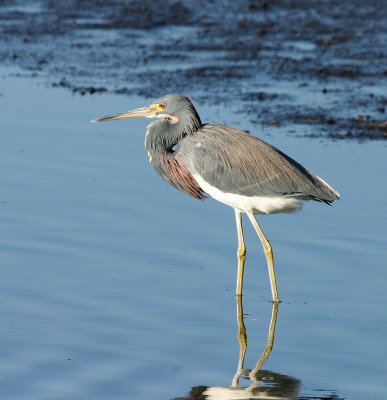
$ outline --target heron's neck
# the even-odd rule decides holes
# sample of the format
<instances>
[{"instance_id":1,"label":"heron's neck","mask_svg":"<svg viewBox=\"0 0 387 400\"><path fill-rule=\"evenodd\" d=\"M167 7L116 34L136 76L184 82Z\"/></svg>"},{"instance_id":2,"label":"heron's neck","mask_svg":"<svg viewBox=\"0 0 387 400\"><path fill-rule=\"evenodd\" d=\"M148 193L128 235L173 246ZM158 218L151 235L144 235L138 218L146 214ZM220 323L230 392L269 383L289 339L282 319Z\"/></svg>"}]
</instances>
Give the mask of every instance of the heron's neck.
<instances>
[{"instance_id":1,"label":"heron's neck","mask_svg":"<svg viewBox=\"0 0 387 400\"><path fill-rule=\"evenodd\" d=\"M176 146L178 147L180 142L184 139L185 136L194 134L202 126L199 116L198 119L190 120L190 123L179 120L175 125L165 120L157 120L148 125L145 137L145 148L150 163L157 173L166 181L174 186L173 184L167 175L163 166L165 166L165 161L175 157Z\"/></svg>"},{"instance_id":2,"label":"heron's neck","mask_svg":"<svg viewBox=\"0 0 387 400\"><path fill-rule=\"evenodd\" d=\"M157 120L148 125L146 133L145 146L148 153L159 152L173 152L175 147L185 136L194 134L202 125L200 118L196 112L187 118L179 120L177 123L172 123L164 119Z\"/></svg>"},{"instance_id":3,"label":"heron's neck","mask_svg":"<svg viewBox=\"0 0 387 400\"><path fill-rule=\"evenodd\" d=\"M166 121L159 120L150 124L147 128L145 139L145 145L146 151L149 161L154 169L161 178L173 187L198 199L204 199L205 197L203 192L182 161L180 156L179 147L179 143L188 135L194 135L201 125L197 127L190 126L185 129L179 128L179 123L175 124L171 124Z\"/></svg>"}]
</instances>

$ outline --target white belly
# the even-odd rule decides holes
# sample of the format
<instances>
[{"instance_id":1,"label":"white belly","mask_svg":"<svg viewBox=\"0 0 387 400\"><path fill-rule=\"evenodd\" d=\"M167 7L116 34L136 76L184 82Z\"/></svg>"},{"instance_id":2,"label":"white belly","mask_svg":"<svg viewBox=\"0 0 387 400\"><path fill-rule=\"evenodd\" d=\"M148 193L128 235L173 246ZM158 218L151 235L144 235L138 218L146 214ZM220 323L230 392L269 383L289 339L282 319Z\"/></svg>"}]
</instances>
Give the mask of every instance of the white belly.
<instances>
[{"instance_id":1,"label":"white belly","mask_svg":"<svg viewBox=\"0 0 387 400\"><path fill-rule=\"evenodd\" d=\"M247 196L230 193L226 193L214 187L204 180L199 175L193 174L194 178L203 190L205 192L218 201L228 205L243 212L251 212L255 214L291 213L301 208L302 204L299 198L288 196Z\"/></svg>"}]
</instances>

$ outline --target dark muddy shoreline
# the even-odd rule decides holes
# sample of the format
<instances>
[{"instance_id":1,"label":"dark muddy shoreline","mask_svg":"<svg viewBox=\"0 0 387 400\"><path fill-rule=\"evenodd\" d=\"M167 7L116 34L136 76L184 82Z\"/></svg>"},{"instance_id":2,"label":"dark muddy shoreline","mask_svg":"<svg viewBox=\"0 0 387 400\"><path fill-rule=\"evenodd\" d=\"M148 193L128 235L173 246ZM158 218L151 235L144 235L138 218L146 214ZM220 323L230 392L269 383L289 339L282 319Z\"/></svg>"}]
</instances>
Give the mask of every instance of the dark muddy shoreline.
<instances>
[{"instance_id":1,"label":"dark muddy shoreline","mask_svg":"<svg viewBox=\"0 0 387 400\"><path fill-rule=\"evenodd\" d=\"M387 73L387 14L384 1L310 1L206 1L198 0L186 2L166 1L161 8L157 2L143 1L32 1L28 2L4 0L0 2L0 63L5 66L18 66L32 75L43 77L49 85L62 87L82 95L106 92L155 98L169 92L179 92L190 96L200 103L231 105L254 123L276 126L291 134L338 139L387 139Z\"/></svg>"}]
</instances>

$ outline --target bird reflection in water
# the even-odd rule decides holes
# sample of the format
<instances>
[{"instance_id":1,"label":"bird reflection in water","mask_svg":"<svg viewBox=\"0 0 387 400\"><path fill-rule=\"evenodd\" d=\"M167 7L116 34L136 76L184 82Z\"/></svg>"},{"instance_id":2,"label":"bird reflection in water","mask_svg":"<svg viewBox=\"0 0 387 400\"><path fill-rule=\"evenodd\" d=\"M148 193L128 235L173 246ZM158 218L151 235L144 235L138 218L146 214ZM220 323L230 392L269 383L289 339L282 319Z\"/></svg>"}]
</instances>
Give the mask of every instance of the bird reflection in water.
<instances>
[{"instance_id":1,"label":"bird reflection in water","mask_svg":"<svg viewBox=\"0 0 387 400\"><path fill-rule=\"evenodd\" d=\"M292 400L301 399L326 400L330 399L341 400L345 400L338 397L330 391L328 395L323 397L315 396L311 397L305 396L299 397L299 390L301 381L293 377L261 369L263 364L270 354L273 348L279 303L272 303L271 315L266 343L261 355L253 369L244 369L244 363L247 347L247 336L243 313L242 296L236 296L237 321L238 325L237 336L239 344L239 356L237 369L230 386L217 386L213 387L197 386L192 389L188 397L175 398L174 400L251 400L255 399L280 400ZM249 384L245 386L240 385L241 378L249 380Z\"/></svg>"},{"instance_id":2,"label":"bird reflection in water","mask_svg":"<svg viewBox=\"0 0 387 400\"><path fill-rule=\"evenodd\" d=\"M298 391L300 385L300 381L288 376L261 369L263 364L270 354L274 343L274 337L278 311L278 303L273 302L266 343L261 355L253 369L244 369L244 363L247 347L247 337L243 314L242 296L236 296L237 321L238 325L237 336L239 344L239 358L236 372L229 387L209 387L203 393L203 399L209 400L222 399L297 399ZM247 387L240 386L240 378L244 378L250 381Z\"/></svg>"}]
</instances>

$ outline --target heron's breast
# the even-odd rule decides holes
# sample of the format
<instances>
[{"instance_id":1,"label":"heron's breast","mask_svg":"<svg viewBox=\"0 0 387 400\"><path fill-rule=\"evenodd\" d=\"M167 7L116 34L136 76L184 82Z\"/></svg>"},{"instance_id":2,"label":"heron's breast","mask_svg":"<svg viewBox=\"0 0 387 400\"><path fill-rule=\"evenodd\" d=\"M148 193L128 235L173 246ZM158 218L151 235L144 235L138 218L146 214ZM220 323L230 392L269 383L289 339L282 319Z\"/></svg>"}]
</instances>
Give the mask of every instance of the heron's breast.
<instances>
[{"instance_id":1,"label":"heron's breast","mask_svg":"<svg viewBox=\"0 0 387 400\"><path fill-rule=\"evenodd\" d=\"M182 160L175 154L167 152L164 152L160 160L160 166L163 173L162 178L179 190L180 190L195 198L199 199L203 199L206 197L198 184L195 180Z\"/></svg>"}]
</instances>

